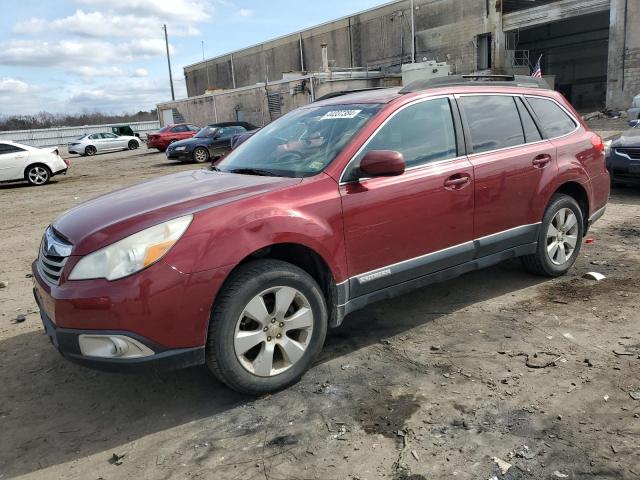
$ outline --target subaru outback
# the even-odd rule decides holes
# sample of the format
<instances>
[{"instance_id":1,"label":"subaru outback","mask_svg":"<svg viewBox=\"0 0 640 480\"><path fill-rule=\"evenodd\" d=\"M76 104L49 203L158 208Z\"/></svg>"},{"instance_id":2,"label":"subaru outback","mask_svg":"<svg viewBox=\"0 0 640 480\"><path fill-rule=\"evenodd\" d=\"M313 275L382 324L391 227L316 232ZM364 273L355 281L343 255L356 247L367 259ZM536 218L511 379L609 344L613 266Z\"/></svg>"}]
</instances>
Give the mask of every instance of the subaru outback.
<instances>
[{"instance_id":1,"label":"subaru outback","mask_svg":"<svg viewBox=\"0 0 640 480\"><path fill-rule=\"evenodd\" d=\"M516 257L533 273L555 278L566 273L577 259L586 230L604 213L610 185L600 136L592 133L566 99L536 79L453 77L396 88L353 93L317 102L291 112L260 130L211 170L188 171L152 180L98 197L66 212L46 229L33 269L34 291L46 332L55 346L68 359L95 368L111 370L169 369L204 364L229 387L245 393L259 394L285 388L300 379L321 352L328 327L338 327L348 314L369 304Z\"/></svg>"}]
</instances>

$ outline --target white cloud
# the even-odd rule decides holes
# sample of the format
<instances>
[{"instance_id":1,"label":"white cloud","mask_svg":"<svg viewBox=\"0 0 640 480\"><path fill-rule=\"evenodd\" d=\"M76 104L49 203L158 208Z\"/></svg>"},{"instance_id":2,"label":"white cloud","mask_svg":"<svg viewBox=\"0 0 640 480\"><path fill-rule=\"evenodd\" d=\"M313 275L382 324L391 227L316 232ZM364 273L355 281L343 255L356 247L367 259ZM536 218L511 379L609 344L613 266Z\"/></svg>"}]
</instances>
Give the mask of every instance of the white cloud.
<instances>
[{"instance_id":1,"label":"white cloud","mask_svg":"<svg viewBox=\"0 0 640 480\"><path fill-rule=\"evenodd\" d=\"M166 55L164 39L142 39L116 44L103 41L90 41L62 40L57 42L35 41L16 41L0 42L0 64L18 66L45 67L59 66L71 69L89 65L99 65L118 64Z\"/></svg>"},{"instance_id":2,"label":"white cloud","mask_svg":"<svg viewBox=\"0 0 640 480\"><path fill-rule=\"evenodd\" d=\"M110 0L106 2L103 0L78 0L80 4L91 5L97 5L104 8L106 6L113 11L126 12L136 15L148 16L181 22L201 22L209 20L213 16L214 10L212 2L205 0Z\"/></svg>"},{"instance_id":3,"label":"white cloud","mask_svg":"<svg viewBox=\"0 0 640 480\"><path fill-rule=\"evenodd\" d=\"M243 8L239 10L238 14L243 17L249 17L253 15L253 11L250 9Z\"/></svg>"},{"instance_id":4,"label":"white cloud","mask_svg":"<svg viewBox=\"0 0 640 480\"><path fill-rule=\"evenodd\" d=\"M50 32L61 32L90 37L126 37L135 38L162 37L161 29L163 20L157 17L132 15L130 14L120 15L109 12L101 12L97 11L86 13L82 10L77 10L73 15L48 21L43 19L35 18L19 22L13 27L13 32L19 34L38 35ZM200 35L200 31L192 25L178 23L169 27L169 31L172 36L195 36Z\"/></svg>"},{"instance_id":5,"label":"white cloud","mask_svg":"<svg viewBox=\"0 0 640 480\"><path fill-rule=\"evenodd\" d=\"M30 86L26 82L12 78L4 77L0 79L0 95L13 94L24 94L29 92Z\"/></svg>"},{"instance_id":6,"label":"white cloud","mask_svg":"<svg viewBox=\"0 0 640 480\"><path fill-rule=\"evenodd\" d=\"M129 69L124 69L118 66L104 67L84 65L85 66L69 66L66 70L71 73L75 73L83 77L109 77L132 78L144 77L148 76L148 72L145 68Z\"/></svg>"}]
</instances>

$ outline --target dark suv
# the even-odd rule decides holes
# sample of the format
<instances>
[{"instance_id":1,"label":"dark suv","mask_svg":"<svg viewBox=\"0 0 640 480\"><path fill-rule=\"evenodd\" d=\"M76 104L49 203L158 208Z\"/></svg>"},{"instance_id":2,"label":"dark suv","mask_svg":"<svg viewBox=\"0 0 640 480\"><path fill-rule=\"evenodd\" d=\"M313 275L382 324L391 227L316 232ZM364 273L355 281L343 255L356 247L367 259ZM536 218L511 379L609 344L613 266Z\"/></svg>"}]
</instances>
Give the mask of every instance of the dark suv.
<instances>
[{"instance_id":1,"label":"dark suv","mask_svg":"<svg viewBox=\"0 0 640 480\"><path fill-rule=\"evenodd\" d=\"M609 176L605 168L604 145L562 96L530 78L496 80L448 76L444 81L416 83L405 88L370 91L336 97L295 110L266 126L222 160L214 170L186 171L113 192L76 207L55 220L45 233L38 258L33 264L35 294L47 333L56 347L70 359L92 367L115 370L176 368L205 363L221 380L234 389L255 394L281 389L297 381L312 364L323 346L328 326L339 326L347 314L366 305L518 256L528 270L551 278L566 273L578 257L583 237L592 223L603 215L609 194Z\"/></svg>"}]
</instances>

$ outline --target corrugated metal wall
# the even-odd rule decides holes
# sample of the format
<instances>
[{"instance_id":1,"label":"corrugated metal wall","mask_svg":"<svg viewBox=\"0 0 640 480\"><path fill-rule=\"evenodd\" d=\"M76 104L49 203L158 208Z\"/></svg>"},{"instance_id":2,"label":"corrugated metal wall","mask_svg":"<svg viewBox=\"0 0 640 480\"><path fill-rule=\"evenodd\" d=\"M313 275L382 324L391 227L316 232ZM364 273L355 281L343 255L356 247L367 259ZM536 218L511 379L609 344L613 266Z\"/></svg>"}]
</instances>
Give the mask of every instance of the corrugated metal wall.
<instances>
[{"instance_id":1,"label":"corrugated metal wall","mask_svg":"<svg viewBox=\"0 0 640 480\"><path fill-rule=\"evenodd\" d=\"M111 124L109 125L95 125L72 127L61 127L46 129L42 129L11 131L4 131L0 132L0 140L8 140L37 147L54 146L63 145L85 134L96 133L111 132L111 126L120 124ZM151 121L147 122L135 122L129 124L134 132L139 134L144 137L146 133L159 129L161 124L157 121Z\"/></svg>"}]
</instances>

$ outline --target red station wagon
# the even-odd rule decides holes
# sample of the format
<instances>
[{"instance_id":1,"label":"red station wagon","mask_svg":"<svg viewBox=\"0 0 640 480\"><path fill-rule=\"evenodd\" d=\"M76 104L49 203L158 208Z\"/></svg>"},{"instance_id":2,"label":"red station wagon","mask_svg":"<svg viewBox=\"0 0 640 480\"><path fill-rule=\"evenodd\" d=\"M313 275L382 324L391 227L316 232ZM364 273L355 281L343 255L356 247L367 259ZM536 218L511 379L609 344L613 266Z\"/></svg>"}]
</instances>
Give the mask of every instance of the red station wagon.
<instances>
[{"instance_id":1,"label":"red station wagon","mask_svg":"<svg viewBox=\"0 0 640 480\"><path fill-rule=\"evenodd\" d=\"M278 390L296 382L312 364L323 346L328 327L339 326L347 314L366 305L519 256L527 269L537 274L553 277L566 273L575 262L588 227L603 215L609 194L609 176L605 167L603 144L562 96L530 78L447 77L443 80L416 83L404 88L352 93L302 107L266 126L212 169L178 173L110 193L73 208L47 227L33 271L36 297L47 334L66 358L92 367L111 370L178 368L205 363L230 388L253 394Z\"/></svg>"},{"instance_id":2,"label":"red station wagon","mask_svg":"<svg viewBox=\"0 0 640 480\"><path fill-rule=\"evenodd\" d=\"M171 144L178 141L191 138L202 129L200 127L190 124L185 123L166 126L155 133L148 134L147 139L147 148L152 149L157 149L162 152L166 151L167 147Z\"/></svg>"}]
</instances>

